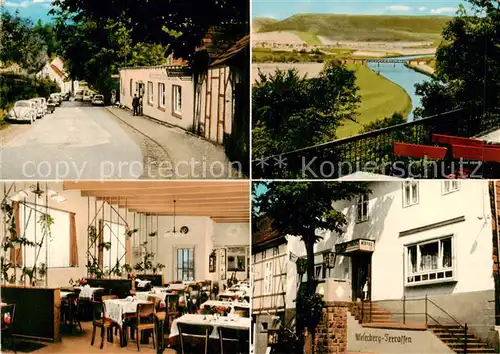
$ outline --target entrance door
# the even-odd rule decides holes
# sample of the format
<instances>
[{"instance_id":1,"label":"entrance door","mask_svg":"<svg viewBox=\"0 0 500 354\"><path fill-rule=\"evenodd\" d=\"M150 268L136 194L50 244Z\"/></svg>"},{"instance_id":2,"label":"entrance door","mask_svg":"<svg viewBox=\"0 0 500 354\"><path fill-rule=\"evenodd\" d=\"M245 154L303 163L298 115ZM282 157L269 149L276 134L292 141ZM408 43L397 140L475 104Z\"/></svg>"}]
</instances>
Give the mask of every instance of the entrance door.
<instances>
[{"instance_id":1,"label":"entrance door","mask_svg":"<svg viewBox=\"0 0 500 354\"><path fill-rule=\"evenodd\" d=\"M351 256L352 268L352 300L355 301L358 299L365 300L365 295L363 291L366 283L368 286L367 299L371 299L371 254L359 254Z\"/></svg>"}]
</instances>

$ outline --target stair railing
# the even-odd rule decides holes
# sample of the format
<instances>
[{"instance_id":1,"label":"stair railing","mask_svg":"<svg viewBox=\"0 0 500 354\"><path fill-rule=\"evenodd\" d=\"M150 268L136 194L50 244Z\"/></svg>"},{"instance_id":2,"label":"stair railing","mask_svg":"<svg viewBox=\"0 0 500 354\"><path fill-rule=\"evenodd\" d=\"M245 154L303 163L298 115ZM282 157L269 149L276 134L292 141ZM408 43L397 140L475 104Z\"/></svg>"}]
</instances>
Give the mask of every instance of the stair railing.
<instances>
[{"instance_id":1,"label":"stair railing","mask_svg":"<svg viewBox=\"0 0 500 354\"><path fill-rule=\"evenodd\" d=\"M446 329L446 327L435 318L428 313L428 303L432 304L449 318L462 330L464 334L464 338L463 342L464 346L463 353L467 354L468 350L467 345L467 339L468 331L467 324L463 325L455 318L445 310L427 297L425 294L425 300L426 322L427 325L427 318L431 319L444 329L450 334L457 339L458 343L462 341L459 336L452 332Z\"/></svg>"}]
</instances>

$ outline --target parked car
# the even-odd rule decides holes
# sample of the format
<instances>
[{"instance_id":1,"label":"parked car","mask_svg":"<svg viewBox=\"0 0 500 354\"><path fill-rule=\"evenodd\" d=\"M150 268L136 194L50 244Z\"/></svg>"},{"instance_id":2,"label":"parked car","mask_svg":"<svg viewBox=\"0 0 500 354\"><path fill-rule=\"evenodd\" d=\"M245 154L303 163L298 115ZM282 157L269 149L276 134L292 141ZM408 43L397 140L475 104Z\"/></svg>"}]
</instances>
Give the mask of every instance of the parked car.
<instances>
[{"instance_id":1,"label":"parked car","mask_svg":"<svg viewBox=\"0 0 500 354\"><path fill-rule=\"evenodd\" d=\"M50 98L51 98L56 102L56 106L60 106L62 102L62 99L60 94L58 93L52 93L51 95L50 93Z\"/></svg>"},{"instance_id":2,"label":"parked car","mask_svg":"<svg viewBox=\"0 0 500 354\"><path fill-rule=\"evenodd\" d=\"M35 104L33 101L27 100L23 100L21 101L17 101L12 109L8 113L6 118L10 120L17 121L26 121L30 123L30 124L36 121L37 114Z\"/></svg>"},{"instance_id":3,"label":"parked car","mask_svg":"<svg viewBox=\"0 0 500 354\"><path fill-rule=\"evenodd\" d=\"M90 102L92 100L92 96L90 91L85 91L83 95L83 97L82 101L86 102Z\"/></svg>"},{"instance_id":4,"label":"parked car","mask_svg":"<svg viewBox=\"0 0 500 354\"><path fill-rule=\"evenodd\" d=\"M64 101L69 101L70 97L70 93L68 92L63 93L61 94L63 102Z\"/></svg>"},{"instance_id":5,"label":"parked car","mask_svg":"<svg viewBox=\"0 0 500 354\"><path fill-rule=\"evenodd\" d=\"M96 94L92 99L92 105L97 106L104 106L104 96L100 94Z\"/></svg>"},{"instance_id":6,"label":"parked car","mask_svg":"<svg viewBox=\"0 0 500 354\"><path fill-rule=\"evenodd\" d=\"M47 101L47 112L49 113L53 113L55 111L56 103L52 98L49 98Z\"/></svg>"},{"instance_id":7,"label":"parked car","mask_svg":"<svg viewBox=\"0 0 500 354\"><path fill-rule=\"evenodd\" d=\"M45 98L41 97L37 97L37 98L32 99L35 100L38 102L40 110L42 113L42 115L38 117L41 118L43 118L47 112L47 106Z\"/></svg>"},{"instance_id":8,"label":"parked car","mask_svg":"<svg viewBox=\"0 0 500 354\"><path fill-rule=\"evenodd\" d=\"M74 97L75 99L75 101L83 101L84 91L80 90L76 92Z\"/></svg>"},{"instance_id":9,"label":"parked car","mask_svg":"<svg viewBox=\"0 0 500 354\"><path fill-rule=\"evenodd\" d=\"M41 99L35 98L29 100L34 103L34 105L36 112L36 118L39 119L43 118L44 114L44 108L40 100Z\"/></svg>"}]
</instances>

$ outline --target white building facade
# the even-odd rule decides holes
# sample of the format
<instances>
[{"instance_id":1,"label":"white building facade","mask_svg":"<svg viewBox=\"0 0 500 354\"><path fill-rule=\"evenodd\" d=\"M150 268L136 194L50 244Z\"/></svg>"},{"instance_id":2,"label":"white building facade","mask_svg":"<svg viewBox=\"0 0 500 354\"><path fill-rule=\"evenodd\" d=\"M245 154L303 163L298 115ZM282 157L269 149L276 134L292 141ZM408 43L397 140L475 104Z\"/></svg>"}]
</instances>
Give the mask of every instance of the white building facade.
<instances>
[{"instance_id":1,"label":"white building facade","mask_svg":"<svg viewBox=\"0 0 500 354\"><path fill-rule=\"evenodd\" d=\"M37 75L37 77L42 78L47 78L55 82L60 88L62 93L75 92L79 90L79 82L71 80L65 71L64 66L64 61L57 57L51 61L47 63L44 67Z\"/></svg>"},{"instance_id":2,"label":"white building facade","mask_svg":"<svg viewBox=\"0 0 500 354\"><path fill-rule=\"evenodd\" d=\"M495 328L495 285L493 275L493 259L492 215L487 181L435 181L373 182L369 184L370 194L358 197L355 201L334 203L334 208L346 214L347 222L344 233L340 235L327 231L317 230L322 240L315 245L315 278L327 281L318 287L318 291L337 301L348 301L371 300L392 313L392 320L402 322L402 312L408 322L424 323L428 314L446 323L452 321L450 315L461 323L468 323L470 330L482 340L494 346L498 338ZM282 273L286 273L285 313L293 313L298 285L307 278L299 279L295 259L307 256L305 246L299 237L286 236L286 242L279 253L286 259L285 269L273 274L263 288L275 289ZM335 252L335 268L325 269L324 256L327 252ZM257 287L258 273L265 273L265 269L259 268L254 271L256 294L263 294ZM430 304L426 299L430 299L436 306ZM254 308L258 302L253 300ZM259 259L263 256L253 255Z\"/></svg>"}]
</instances>

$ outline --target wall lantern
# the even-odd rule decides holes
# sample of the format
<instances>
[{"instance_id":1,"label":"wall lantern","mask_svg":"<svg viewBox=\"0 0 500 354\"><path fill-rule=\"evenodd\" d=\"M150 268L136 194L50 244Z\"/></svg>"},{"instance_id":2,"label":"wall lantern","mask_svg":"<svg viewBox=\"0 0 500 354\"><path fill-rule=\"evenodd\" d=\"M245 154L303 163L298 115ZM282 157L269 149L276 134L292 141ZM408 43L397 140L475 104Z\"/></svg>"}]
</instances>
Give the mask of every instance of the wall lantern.
<instances>
[{"instance_id":1,"label":"wall lantern","mask_svg":"<svg viewBox=\"0 0 500 354\"><path fill-rule=\"evenodd\" d=\"M279 334L278 329L274 329L268 328L267 339L268 337L268 346L274 346L278 344L279 342Z\"/></svg>"},{"instance_id":2,"label":"wall lantern","mask_svg":"<svg viewBox=\"0 0 500 354\"><path fill-rule=\"evenodd\" d=\"M327 269L331 269L335 267L336 255L335 253L331 251L326 251L328 252L323 253L323 260L324 264Z\"/></svg>"},{"instance_id":3,"label":"wall lantern","mask_svg":"<svg viewBox=\"0 0 500 354\"><path fill-rule=\"evenodd\" d=\"M209 271L210 273L214 273L216 270L216 254L215 250L213 250L209 257Z\"/></svg>"}]
</instances>

